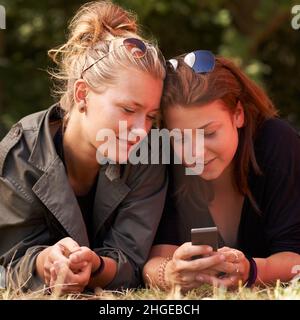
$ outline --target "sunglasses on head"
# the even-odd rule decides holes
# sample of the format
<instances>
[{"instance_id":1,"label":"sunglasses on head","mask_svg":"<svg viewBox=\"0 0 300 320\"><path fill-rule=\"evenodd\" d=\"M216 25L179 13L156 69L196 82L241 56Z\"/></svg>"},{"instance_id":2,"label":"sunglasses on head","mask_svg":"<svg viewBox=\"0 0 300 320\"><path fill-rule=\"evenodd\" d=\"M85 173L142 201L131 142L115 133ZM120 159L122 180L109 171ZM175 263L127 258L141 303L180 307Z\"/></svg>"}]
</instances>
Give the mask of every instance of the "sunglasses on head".
<instances>
[{"instance_id":1,"label":"sunglasses on head","mask_svg":"<svg viewBox=\"0 0 300 320\"><path fill-rule=\"evenodd\" d=\"M135 58L143 58L145 55L147 51L147 47L145 43L141 40L136 38L126 38L125 40L124 38L122 45L119 46L121 47L125 47L128 52ZM115 50L113 50L98 59L90 65L88 67L84 68L81 74L81 78L83 77L83 73L90 69L91 68L97 63L103 59Z\"/></svg>"},{"instance_id":2,"label":"sunglasses on head","mask_svg":"<svg viewBox=\"0 0 300 320\"><path fill-rule=\"evenodd\" d=\"M191 68L192 68L195 73L206 73L210 72L214 69L215 65L215 57L211 51L205 50L197 50L186 54L183 59L183 62ZM167 61L169 62L169 63L176 72L177 69L179 64L178 59L174 58Z\"/></svg>"}]
</instances>

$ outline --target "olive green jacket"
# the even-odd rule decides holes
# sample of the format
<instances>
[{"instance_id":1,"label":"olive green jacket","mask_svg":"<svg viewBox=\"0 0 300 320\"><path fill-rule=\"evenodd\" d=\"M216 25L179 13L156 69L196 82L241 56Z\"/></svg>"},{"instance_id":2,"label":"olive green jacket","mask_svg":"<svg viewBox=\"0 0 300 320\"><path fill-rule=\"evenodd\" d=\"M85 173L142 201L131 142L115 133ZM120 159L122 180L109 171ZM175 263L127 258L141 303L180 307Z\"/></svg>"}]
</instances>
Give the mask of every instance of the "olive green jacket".
<instances>
[{"instance_id":1,"label":"olive green jacket","mask_svg":"<svg viewBox=\"0 0 300 320\"><path fill-rule=\"evenodd\" d=\"M112 289L137 287L141 282L141 270L148 256L163 209L167 185L166 171L164 165L115 165L109 164L100 167L92 220L92 235L88 236L86 227L75 195L69 184L65 168L55 149L53 138L61 123L61 110L58 105L54 105L50 109L25 117L12 127L8 134L0 143L0 264L6 268L8 286L34 290L42 288L43 284L36 273L35 264L37 255L46 247L65 237L71 237L82 246L88 246L100 255L114 258L118 263L117 274L107 288Z\"/></svg>"}]
</instances>

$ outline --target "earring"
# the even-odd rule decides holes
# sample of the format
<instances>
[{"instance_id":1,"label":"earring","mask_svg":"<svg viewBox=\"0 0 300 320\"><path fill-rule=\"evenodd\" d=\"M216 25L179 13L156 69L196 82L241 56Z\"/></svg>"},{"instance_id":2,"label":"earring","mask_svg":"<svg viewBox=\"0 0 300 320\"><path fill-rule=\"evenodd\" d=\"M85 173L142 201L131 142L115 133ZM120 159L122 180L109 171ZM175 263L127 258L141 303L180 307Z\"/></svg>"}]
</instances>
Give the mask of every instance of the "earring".
<instances>
[{"instance_id":1,"label":"earring","mask_svg":"<svg viewBox=\"0 0 300 320\"><path fill-rule=\"evenodd\" d=\"M84 113L86 108L85 102L86 101L82 100L78 103L78 109L80 113Z\"/></svg>"}]
</instances>

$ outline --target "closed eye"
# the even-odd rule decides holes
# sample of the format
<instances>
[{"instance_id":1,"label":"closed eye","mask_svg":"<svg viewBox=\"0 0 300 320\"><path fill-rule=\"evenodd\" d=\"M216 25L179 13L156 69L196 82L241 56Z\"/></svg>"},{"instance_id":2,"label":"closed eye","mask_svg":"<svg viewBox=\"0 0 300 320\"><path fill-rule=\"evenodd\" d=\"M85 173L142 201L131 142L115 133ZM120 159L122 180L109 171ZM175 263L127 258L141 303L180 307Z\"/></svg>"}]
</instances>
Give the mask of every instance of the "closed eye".
<instances>
[{"instance_id":1,"label":"closed eye","mask_svg":"<svg viewBox=\"0 0 300 320\"><path fill-rule=\"evenodd\" d=\"M131 114L136 112L134 111L136 110L125 107L122 107L122 109L125 110L123 111L127 113L131 113Z\"/></svg>"},{"instance_id":2,"label":"closed eye","mask_svg":"<svg viewBox=\"0 0 300 320\"><path fill-rule=\"evenodd\" d=\"M214 132L209 132L204 134L205 137L213 137L216 133L216 131L212 131Z\"/></svg>"},{"instance_id":3,"label":"closed eye","mask_svg":"<svg viewBox=\"0 0 300 320\"><path fill-rule=\"evenodd\" d=\"M147 118L152 121L156 120L157 118L157 114L153 114L155 115L148 115Z\"/></svg>"}]
</instances>

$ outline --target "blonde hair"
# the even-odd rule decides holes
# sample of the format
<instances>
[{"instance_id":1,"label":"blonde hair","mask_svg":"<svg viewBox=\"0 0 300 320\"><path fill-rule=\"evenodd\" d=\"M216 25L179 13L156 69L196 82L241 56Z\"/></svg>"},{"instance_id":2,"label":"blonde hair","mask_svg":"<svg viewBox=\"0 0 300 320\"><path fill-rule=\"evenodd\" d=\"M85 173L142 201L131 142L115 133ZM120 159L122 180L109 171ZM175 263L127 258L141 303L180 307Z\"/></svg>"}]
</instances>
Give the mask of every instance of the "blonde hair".
<instances>
[{"instance_id":1,"label":"blonde hair","mask_svg":"<svg viewBox=\"0 0 300 320\"><path fill-rule=\"evenodd\" d=\"M58 69L49 72L56 82L56 84L54 92L60 96L60 103L66 114L69 114L74 104L74 84L82 75L82 71L104 55L106 57L101 60L83 74L85 81L94 89L113 84L118 74L119 69L132 67L151 74L154 78L164 79L165 75L165 70L162 57L159 50L156 45L144 40L140 35L137 24L135 15L114 4L109 1L93 1L82 6L71 21L69 27L70 32L67 42L61 46L55 49L49 50L48 54L57 65ZM148 49L144 57L136 59L122 47L123 39L131 37L140 39L146 43Z\"/></svg>"}]
</instances>

